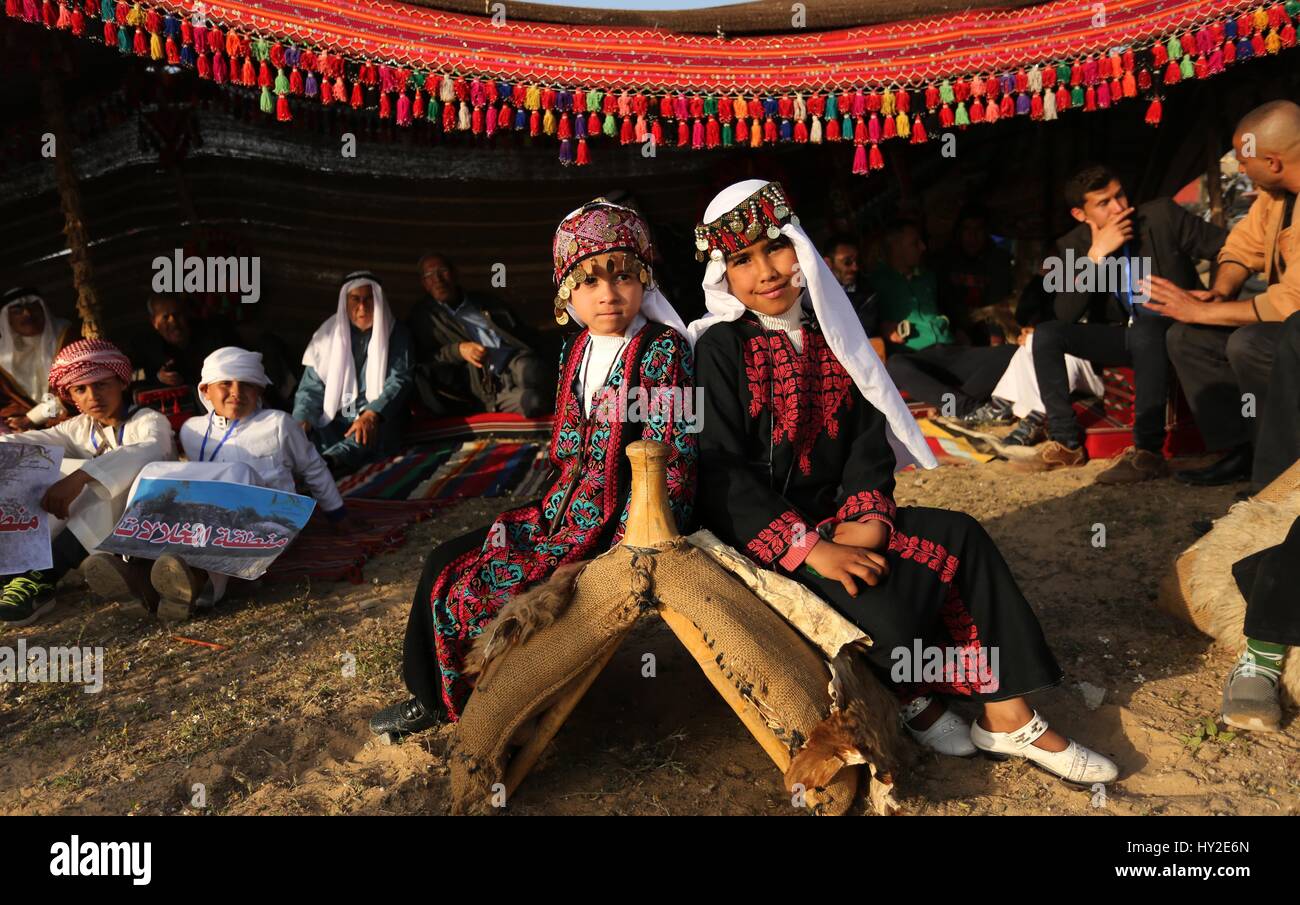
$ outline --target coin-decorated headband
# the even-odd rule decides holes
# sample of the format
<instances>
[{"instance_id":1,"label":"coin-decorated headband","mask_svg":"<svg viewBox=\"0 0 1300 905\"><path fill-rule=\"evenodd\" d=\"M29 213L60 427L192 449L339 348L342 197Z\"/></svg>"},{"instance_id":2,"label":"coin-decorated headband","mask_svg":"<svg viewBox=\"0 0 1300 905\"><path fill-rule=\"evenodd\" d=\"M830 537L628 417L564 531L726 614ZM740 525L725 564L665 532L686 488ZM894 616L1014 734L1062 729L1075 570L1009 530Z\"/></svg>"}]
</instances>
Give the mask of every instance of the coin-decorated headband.
<instances>
[{"instance_id":1,"label":"coin-decorated headband","mask_svg":"<svg viewBox=\"0 0 1300 905\"><path fill-rule=\"evenodd\" d=\"M749 246L764 237L774 239L779 235L781 226L786 223L798 225L798 218L791 211L781 185L776 182L768 182L734 208L709 223L701 223L695 227L696 258L700 261L710 259L721 262L728 254Z\"/></svg>"},{"instance_id":2,"label":"coin-decorated headband","mask_svg":"<svg viewBox=\"0 0 1300 905\"><path fill-rule=\"evenodd\" d=\"M566 307L574 289L582 279L577 273L584 262L597 255L621 252L632 256L640 266L638 276L643 285L649 286L651 282L649 262L653 256L649 230L645 222L637 212L602 198L597 198L565 217L557 229L553 244L554 276L557 288L554 304L557 323L567 323Z\"/></svg>"}]
</instances>

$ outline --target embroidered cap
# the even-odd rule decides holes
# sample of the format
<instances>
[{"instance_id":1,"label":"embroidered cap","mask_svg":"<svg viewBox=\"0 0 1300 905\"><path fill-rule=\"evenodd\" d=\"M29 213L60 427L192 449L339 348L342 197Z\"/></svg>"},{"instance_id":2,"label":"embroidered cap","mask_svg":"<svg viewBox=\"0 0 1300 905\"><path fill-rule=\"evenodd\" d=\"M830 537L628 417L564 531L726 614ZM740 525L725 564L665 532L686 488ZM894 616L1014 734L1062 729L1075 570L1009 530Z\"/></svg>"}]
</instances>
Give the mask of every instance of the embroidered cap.
<instances>
[{"instance_id":1,"label":"embroidered cap","mask_svg":"<svg viewBox=\"0 0 1300 905\"><path fill-rule=\"evenodd\" d=\"M649 262L653 255L648 225L637 212L602 198L597 198L565 217L557 229L553 243L554 279L557 286L555 309L557 321L566 322L565 309L574 288L580 281L574 272L582 262L596 255L621 252L632 255L640 265L639 278L643 285L650 285Z\"/></svg>"},{"instance_id":2,"label":"embroidered cap","mask_svg":"<svg viewBox=\"0 0 1300 905\"><path fill-rule=\"evenodd\" d=\"M779 235L781 226L787 223L797 226L799 221L790 209L780 182L768 182L735 207L710 222L697 225L695 231L696 259L703 262L707 257L719 262L728 254L749 246L764 237L774 239Z\"/></svg>"}]
</instances>

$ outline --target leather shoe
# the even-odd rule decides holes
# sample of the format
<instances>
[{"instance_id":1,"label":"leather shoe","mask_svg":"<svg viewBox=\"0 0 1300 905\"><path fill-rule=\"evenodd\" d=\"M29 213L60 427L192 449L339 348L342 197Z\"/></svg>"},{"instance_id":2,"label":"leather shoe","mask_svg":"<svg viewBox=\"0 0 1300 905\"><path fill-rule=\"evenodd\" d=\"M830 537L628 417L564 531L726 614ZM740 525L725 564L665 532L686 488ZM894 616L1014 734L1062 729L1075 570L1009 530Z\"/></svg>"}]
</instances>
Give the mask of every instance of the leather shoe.
<instances>
[{"instance_id":1,"label":"leather shoe","mask_svg":"<svg viewBox=\"0 0 1300 905\"><path fill-rule=\"evenodd\" d=\"M1249 479L1251 475L1253 457L1251 447L1243 446L1233 450L1215 463L1204 468L1179 471L1175 473L1176 480L1194 486L1219 486Z\"/></svg>"},{"instance_id":2,"label":"leather shoe","mask_svg":"<svg viewBox=\"0 0 1300 905\"><path fill-rule=\"evenodd\" d=\"M435 726L446 719L446 715L441 708L432 712L426 709L416 697L394 704L376 713L369 721L369 728L375 735L402 735L420 732Z\"/></svg>"}]
</instances>

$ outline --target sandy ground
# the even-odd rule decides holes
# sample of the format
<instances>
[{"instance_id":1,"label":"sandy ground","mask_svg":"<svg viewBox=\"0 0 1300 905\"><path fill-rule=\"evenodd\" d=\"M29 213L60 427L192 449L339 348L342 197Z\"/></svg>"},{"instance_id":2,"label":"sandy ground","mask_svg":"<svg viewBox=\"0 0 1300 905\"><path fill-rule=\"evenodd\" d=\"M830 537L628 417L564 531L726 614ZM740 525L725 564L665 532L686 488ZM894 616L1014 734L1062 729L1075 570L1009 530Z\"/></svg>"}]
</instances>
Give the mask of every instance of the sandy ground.
<instances>
[{"instance_id":1,"label":"sandy ground","mask_svg":"<svg viewBox=\"0 0 1300 905\"><path fill-rule=\"evenodd\" d=\"M474 499L415 529L404 547L369 564L364 585L294 583L268 587L174 631L137 620L73 587L61 593L59 608L40 624L0 635L0 644L103 646L104 688L94 695L66 683L0 685L0 813L257 814L444 813L448 796L446 727L389 747L373 742L364 722L374 710L404 696L399 674L401 636L424 552L441 539L487 522L502 502ZM906 812L923 814L1294 814L1300 811L1300 739L1291 713L1285 733L1188 742L1207 718L1216 719L1221 682L1233 656L1153 607L1159 580L1192 537L1191 520L1225 513L1236 487L1196 491L1167 480L1133 489L1092 485L1101 463L1062 473L1022 476L997 463L986 465L951 464L934 473L900 475L899 503L964 509L980 518L1001 547L1036 609L1068 678L1035 702L1050 721L1117 759L1125 775L1100 794L1074 789L1022 763L919 757L897 788ZM514 814L795 814L777 772L661 622L643 621L607 668L511 803ZM1088 710L1079 682L1105 691L1101 706ZM656 653L657 677L641 678L641 656ZM178 635L224 646L220 651L174 639ZM1092 545L1097 523L1106 527L1106 546Z\"/></svg>"}]
</instances>

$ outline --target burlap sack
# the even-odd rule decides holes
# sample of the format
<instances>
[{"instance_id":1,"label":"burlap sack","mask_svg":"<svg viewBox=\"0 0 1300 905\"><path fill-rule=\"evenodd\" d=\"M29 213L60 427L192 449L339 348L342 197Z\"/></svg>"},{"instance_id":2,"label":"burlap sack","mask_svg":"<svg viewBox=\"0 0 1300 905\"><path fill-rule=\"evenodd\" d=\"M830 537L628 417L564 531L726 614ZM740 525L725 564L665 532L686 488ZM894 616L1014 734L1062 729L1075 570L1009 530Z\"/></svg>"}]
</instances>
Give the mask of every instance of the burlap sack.
<instances>
[{"instance_id":1,"label":"burlap sack","mask_svg":"<svg viewBox=\"0 0 1300 905\"><path fill-rule=\"evenodd\" d=\"M530 625L546 622L521 644L495 644L490 631L479 646L501 651L487 661L482 676L458 724L451 752L453 813L492 813L493 787L504 780L511 749L547 707L625 637L641 613L667 607L693 624L716 653L716 663L745 700L754 706L793 758L830 712L829 671L822 657L774 612L709 557L679 538L648 552L619 547L590 563L580 574L552 621L537 619L528 600L521 598L501 610L496 625ZM820 814L842 814L850 807L858 786L858 770L841 770L807 797ZM895 723L896 704L888 705L886 726ZM888 764L888 753L871 761ZM550 594L552 604L564 595Z\"/></svg>"}]
</instances>

